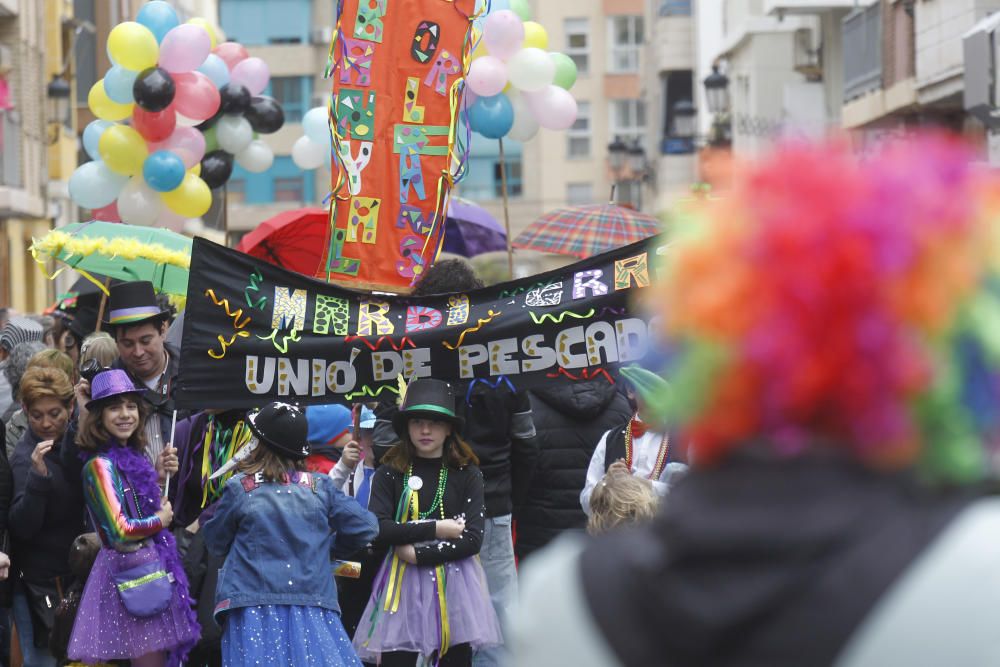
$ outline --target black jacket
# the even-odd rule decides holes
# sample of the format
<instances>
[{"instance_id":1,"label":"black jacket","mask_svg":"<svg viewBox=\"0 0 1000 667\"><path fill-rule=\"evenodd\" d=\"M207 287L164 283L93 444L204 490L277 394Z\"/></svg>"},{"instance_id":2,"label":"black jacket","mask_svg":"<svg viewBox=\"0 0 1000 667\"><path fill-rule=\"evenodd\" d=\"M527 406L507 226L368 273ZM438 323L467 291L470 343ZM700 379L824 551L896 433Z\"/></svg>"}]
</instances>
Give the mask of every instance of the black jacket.
<instances>
[{"instance_id":1,"label":"black jacket","mask_svg":"<svg viewBox=\"0 0 1000 667\"><path fill-rule=\"evenodd\" d=\"M64 577L70 574L68 559L71 545L76 537L87 530L84 511L84 500L78 479L70 479L62 464L59 442L44 458L49 475L45 478L32 469L31 456L39 440L29 428L18 443L11 464L14 487L14 493L9 515L9 528L11 536L14 566L30 581L42 583L58 576Z\"/></svg>"},{"instance_id":2,"label":"black jacket","mask_svg":"<svg viewBox=\"0 0 1000 667\"><path fill-rule=\"evenodd\" d=\"M594 450L604 432L626 424L631 414L627 399L614 386L602 379L574 382L567 379L554 381L530 392L533 418L536 428L539 454L525 504L517 509L518 530L517 555L523 559L565 531L572 530L582 531L586 524L586 516L580 505L580 493L584 486L588 467Z\"/></svg>"},{"instance_id":3,"label":"black jacket","mask_svg":"<svg viewBox=\"0 0 1000 667\"><path fill-rule=\"evenodd\" d=\"M8 513L13 494L12 474L7 456L6 447L0 447L0 550L9 551ZM0 583L0 607L9 609L11 601L11 577ZM5 425L0 421L0 434L5 434Z\"/></svg>"},{"instance_id":4,"label":"black jacket","mask_svg":"<svg viewBox=\"0 0 1000 667\"><path fill-rule=\"evenodd\" d=\"M905 475L880 474L847 462L811 456L784 461L743 451L714 469L694 469L671 490L670 499L652 524L603 536L582 553L580 579L592 617L623 665L725 667L830 666L882 595L970 501L971 494L933 493Z\"/></svg>"},{"instance_id":5,"label":"black jacket","mask_svg":"<svg viewBox=\"0 0 1000 667\"><path fill-rule=\"evenodd\" d=\"M463 387L457 397L458 411L465 419L462 435L477 455L485 484L485 506L487 518L511 514L514 506L522 504L526 496L538 453L538 448L529 399L525 392L515 392L503 382L494 388L482 383L474 383L470 389Z\"/></svg>"}]
</instances>

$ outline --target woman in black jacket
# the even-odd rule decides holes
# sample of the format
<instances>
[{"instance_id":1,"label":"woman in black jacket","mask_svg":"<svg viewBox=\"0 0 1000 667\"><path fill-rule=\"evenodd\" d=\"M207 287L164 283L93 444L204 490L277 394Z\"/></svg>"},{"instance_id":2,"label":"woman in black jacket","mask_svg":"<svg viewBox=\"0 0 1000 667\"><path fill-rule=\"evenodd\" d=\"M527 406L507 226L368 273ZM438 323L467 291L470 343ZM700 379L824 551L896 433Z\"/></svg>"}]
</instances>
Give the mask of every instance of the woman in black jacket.
<instances>
[{"instance_id":1,"label":"woman in black jacket","mask_svg":"<svg viewBox=\"0 0 1000 667\"><path fill-rule=\"evenodd\" d=\"M9 525L16 578L14 585L14 618L26 667L56 665L48 648L48 640L56 606L72 579L68 560L70 547L76 537L85 531L82 496L77 483L67 478L60 460L59 450L72 410L73 388L66 374L56 368L30 368L21 380L20 395L28 421L28 429L18 443L11 461L14 492L9 514Z\"/></svg>"}]
</instances>

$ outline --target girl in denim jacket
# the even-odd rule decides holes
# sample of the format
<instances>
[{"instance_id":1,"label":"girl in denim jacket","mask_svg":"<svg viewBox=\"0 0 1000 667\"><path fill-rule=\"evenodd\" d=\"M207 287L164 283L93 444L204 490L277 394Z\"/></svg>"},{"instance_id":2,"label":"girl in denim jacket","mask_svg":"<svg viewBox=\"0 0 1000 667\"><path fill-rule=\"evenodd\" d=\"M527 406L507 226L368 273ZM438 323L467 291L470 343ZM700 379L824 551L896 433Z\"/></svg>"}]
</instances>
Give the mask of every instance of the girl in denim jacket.
<instances>
[{"instance_id":1,"label":"girl in denim jacket","mask_svg":"<svg viewBox=\"0 0 1000 667\"><path fill-rule=\"evenodd\" d=\"M297 407L282 403L272 403L247 418L255 439L248 445L254 449L227 484L203 527L206 549L226 560L219 574L215 613L223 629L222 652L224 665L287 665L295 667L361 665L342 626L330 556L343 557L360 549L376 537L378 528L374 516L341 492L327 475L305 472L304 464L309 452L306 417Z\"/></svg>"},{"instance_id":2,"label":"girl in denim jacket","mask_svg":"<svg viewBox=\"0 0 1000 667\"><path fill-rule=\"evenodd\" d=\"M389 667L436 664L442 667L470 666L472 650L502 643L499 623L489 598L485 575L478 558L484 527L484 482L474 453L455 433L462 422L455 414L455 400L448 383L424 378L409 384L403 405L392 420L401 443L388 452L374 477L369 507L378 518L380 531L376 546L392 548L377 576L374 588L353 640L362 659Z\"/></svg>"}]
</instances>

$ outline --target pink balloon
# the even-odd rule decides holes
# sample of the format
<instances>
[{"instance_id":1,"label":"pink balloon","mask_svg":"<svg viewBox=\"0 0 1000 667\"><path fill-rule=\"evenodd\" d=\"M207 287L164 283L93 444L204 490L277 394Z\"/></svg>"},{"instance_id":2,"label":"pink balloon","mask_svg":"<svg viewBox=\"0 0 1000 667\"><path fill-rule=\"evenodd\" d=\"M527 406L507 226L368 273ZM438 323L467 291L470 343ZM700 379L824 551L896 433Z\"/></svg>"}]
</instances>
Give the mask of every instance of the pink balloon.
<instances>
[{"instance_id":1,"label":"pink balloon","mask_svg":"<svg viewBox=\"0 0 1000 667\"><path fill-rule=\"evenodd\" d=\"M550 85L540 91L522 93L528 107L538 124L547 129L559 131L568 129L575 122L578 110L576 101L568 91L557 86Z\"/></svg>"},{"instance_id":2,"label":"pink balloon","mask_svg":"<svg viewBox=\"0 0 1000 667\"><path fill-rule=\"evenodd\" d=\"M218 111L220 104L220 98L219 91L208 77L199 71L173 74L176 90L173 105L176 112L188 118L202 121L210 118Z\"/></svg>"},{"instance_id":3,"label":"pink balloon","mask_svg":"<svg viewBox=\"0 0 1000 667\"><path fill-rule=\"evenodd\" d=\"M165 206L158 220L156 226L180 233L184 231L186 220L183 216L175 213Z\"/></svg>"},{"instance_id":4,"label":"pink balloon","mask_svg":"<svg viewBox=\"0 0 1000 667\"><path fill-rule=\"evenodd\" d=\"M150 153L161 150L168 150L180 157L186 169L190 169L200 162L204 156L206 148L206 144L204 136L199 130L193 127L177 126L172 134L164 141L149 144Z\"/></svg>"},{"instance_id":5,"label":"pink balloon","mask_svg":"<svg viewBox=\"0 0 1000 667\"><path fill-rule=\"evenodd\" d=\"M231 83L243 85L248 89L251 95L258 95L262 93L267 86L270 76L269 69L265 61L256 57L250 57L240 62L233 67L231 74Z\"/></svg>"},{"instance_id":6,"label":"pink balloon","mask_svg":"<svg viewBox=\"0 0 1000 667\"><path fill-rule=\"evenodd\" d=\"M116 222L121 222L117 207L117 199L102 208L94 209L91 212L92 218L99 221Z\"/></svg>"},{"instance_id":7,"label":"pink balloon","mask_svg":"<svg viewBox=\"0 0 1000 667\"><path fill-rule=\"evenodd\" d=\"M172 73L180 73L189 72L199 67L205 60L211 51L211 38L203 28L197 25L185 23L177 26L170 30L164 37L160 45L158 66Z\"/></svg>"},{"instance_id":8,"label":"pink balloon","mask_svg":"<svg viewBox=\"0 0 1000 667\"><path fill-rule=\"evenodd\" d=\"M491 97L502 92L507 83L507 69L505 63L496 57L488 55L479 58L471 63L466 79L470 90L480 96L485 97Z\"/></svg>"},{"instance_id":9,"label":"pink balloon","mask_svg":"<svg viewBox=\"0 0 1000 667\"><path fill-rule=\"evenodd\" d=\"M248 51L240 44L236 42L224 42L216 47L213 52L217 55L224 61L231 72L236 65L249 57Z\"/></svg>"},{"instance_id":10,"label":"pink balloon","mask_svg":"<svg viewBox=\"0 0 1000 667\"><path fill-rule=\"evenodd\" d=\"M520 49L525 37L525 31L521 19L512 10L501 10L489 14L485 20L483 40L490 55L506 60Z\"/></svg>"}]
</instances>

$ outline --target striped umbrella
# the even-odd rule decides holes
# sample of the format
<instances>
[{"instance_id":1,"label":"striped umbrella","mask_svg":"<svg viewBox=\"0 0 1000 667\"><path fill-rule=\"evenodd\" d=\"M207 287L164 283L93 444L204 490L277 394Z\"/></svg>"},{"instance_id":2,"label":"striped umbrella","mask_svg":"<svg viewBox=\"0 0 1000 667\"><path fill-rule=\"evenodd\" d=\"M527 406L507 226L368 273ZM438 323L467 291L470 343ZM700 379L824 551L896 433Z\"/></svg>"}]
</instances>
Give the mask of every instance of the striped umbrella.
<instances>
[{"instance_id":1,"label":"striped umbrella","mask_svg":"<svg viewBox=\"0 0 1000 667\"><path fill-rule=\"evenodd\" d=\"M513 240L513 247L585 258L657 235L662 231L660 222L657 218L626 208L610 204L567 207L556 209L547 213L530 225Z\"/></svg>"}]
</instances>

